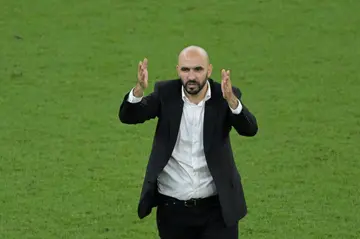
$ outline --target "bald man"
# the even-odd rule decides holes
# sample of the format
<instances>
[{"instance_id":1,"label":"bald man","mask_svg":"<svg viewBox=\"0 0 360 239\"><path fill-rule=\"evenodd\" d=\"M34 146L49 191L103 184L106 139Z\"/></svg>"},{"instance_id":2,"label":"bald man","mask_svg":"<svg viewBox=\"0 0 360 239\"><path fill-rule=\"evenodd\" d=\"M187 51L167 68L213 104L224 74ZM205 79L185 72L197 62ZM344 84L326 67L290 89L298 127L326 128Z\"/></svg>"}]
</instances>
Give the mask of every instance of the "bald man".
<instances>
[{"instance_id":1,"label":"bald man","mask_svg":"<svg viewBox=\"0 0 360 239\"><path fill-rule=\"evenodd\" d=\"M140 61L138 67L138 79L136 84L125 96L119 111L119 118L122 123L129 124L139 124L151 119L158 119L151 152L148 163L138 207L138 217L143 218L149 215L154 207L157 207L156 218L159 235L162 239L233 239L238 238L238 223L247 213L247 209L240 175L235 164L229 137L230 130L234 128L239 135L248 137L255 136L258 130L256 118L243 103L240 90L232 85L229 70L222 69L220 83L210 78L213 70L207 52L199 46L188 46L179 53L177 67L178 79L156 81L153 92L145 96L144 92L148 86L148 59Z\"/></svg>"}]
</instances>

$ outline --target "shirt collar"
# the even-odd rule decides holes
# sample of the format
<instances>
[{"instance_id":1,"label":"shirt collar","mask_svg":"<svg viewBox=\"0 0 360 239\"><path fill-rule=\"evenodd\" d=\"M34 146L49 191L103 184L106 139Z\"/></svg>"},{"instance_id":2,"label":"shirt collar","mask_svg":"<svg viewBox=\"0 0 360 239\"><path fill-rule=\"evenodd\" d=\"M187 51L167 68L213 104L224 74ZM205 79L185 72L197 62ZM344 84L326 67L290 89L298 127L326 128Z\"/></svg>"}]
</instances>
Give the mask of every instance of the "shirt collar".
<instances>
[{"instance_id":1,"label":"shirt collar","mask_svg":"<svg viewBox=\"0 0 360 239\"><path fill-rule=\"evenodd\" d=\"M202 100L205 101L206 101L210 99L211 97L211 92L210 85L209 81L207 81L207 85L208 85L207 91L204 99ZM185 101L188 101L187 95L186 97L184 90L184 88L182 85L181 91L182 95L182 99Z\"/></svg>"}]
</instances>

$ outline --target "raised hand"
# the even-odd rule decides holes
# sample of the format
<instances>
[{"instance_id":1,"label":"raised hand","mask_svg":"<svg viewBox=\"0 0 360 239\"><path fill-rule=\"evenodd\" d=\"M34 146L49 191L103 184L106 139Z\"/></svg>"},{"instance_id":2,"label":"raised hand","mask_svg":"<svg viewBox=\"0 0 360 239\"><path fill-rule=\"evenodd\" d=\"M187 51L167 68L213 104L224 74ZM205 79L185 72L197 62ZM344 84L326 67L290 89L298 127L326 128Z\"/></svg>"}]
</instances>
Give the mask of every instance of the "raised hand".
<instances>
[{"instance_id":1,"label":"raised hand","mask_svg":"<svg viewBox=\"0 0 360 239\"><path fill-rule=\"evenodd\" d=\"M138 67L137 79L137 83L135 87L133 92L134 96L138 97L142 97L144 93L144 91L148 86L148 72L147 68L148 66L148 62L147 58L144 58L144 60L139 62Z\"/></svg>"},{"instance_id":2,"label":"raised hand","mask_svg":"<svg viewBox=\"0 0 360 239\"><path fill-rule=\"evenodd\" d=\"M148 86L148 69L147 71L148 62L147 58L144 58L144 60L139 62L138 67L138 84L144 91Z\"/></svg>"},{"instance_id":3,"label":"raised hand","mask_svg":"<svg viewBox=\"0 0 360 239\"><path fill-rule=\"evenodd\" d=\"M228 70L222 69L221 74L221 87L224 99L229 100L233 95L232 87L230 77L230 71Z\"/></svg>"},{"instance_id":4,"label":"raised hand","mask_svg":"<svg viewBox=\"0 0 360 239\"><path fill-rule=\"evenodd\" d=\"M231 108L235 109L238 105L238 101L234 93L233 94L232 86L230 78L230 71L228 70L223 69L221 72L221 87L223 95L223 98L227 101Z\"/></svg>"}]
</instances>

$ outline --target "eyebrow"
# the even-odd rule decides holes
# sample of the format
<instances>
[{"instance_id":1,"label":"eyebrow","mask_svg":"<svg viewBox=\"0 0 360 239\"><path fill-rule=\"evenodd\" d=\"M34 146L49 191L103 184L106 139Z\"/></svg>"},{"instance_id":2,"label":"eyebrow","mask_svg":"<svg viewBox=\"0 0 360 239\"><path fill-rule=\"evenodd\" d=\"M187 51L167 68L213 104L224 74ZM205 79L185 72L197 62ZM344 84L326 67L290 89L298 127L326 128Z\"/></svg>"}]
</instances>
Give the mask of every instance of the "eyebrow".
<instances>
[{"instance_id":1,"label":"eyebrow","mask_svg":"<svg viewBox=\"0 0 360 239\"><path fill-rule=\"evenodd\" d=\"M180 70L185 70L190 69L201 70L205 68L201 66L189 67L184 66L180 68L182 69Z\"/></svg>"}]
</instances>

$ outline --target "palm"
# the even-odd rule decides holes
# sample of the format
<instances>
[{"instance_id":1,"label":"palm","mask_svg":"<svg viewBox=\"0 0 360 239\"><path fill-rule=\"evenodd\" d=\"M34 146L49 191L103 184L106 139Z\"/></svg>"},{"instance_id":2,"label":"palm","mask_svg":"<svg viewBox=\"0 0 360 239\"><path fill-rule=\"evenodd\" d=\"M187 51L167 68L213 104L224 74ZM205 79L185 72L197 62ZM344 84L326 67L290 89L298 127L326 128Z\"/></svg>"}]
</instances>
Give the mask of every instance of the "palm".
<instances>
[{"instance_id":1,"label":"palm","mask_svg":"<svg viewBox=\"0 0 360 239\"><path fill-rule=\"evenodd\" d=\"M229 70L225 71L224 68L221 72L221 79L222 77L221 83L221 87L223 95L223 97L227 100L229 100L231 97L233 93L232 91L232 87L230 79L230 72Z\"/></svg>"},{"instance_id":2,"label":"palm","mask_svg":"<svg viewBox=\"0 0 360 239\"><path fill-rule=\"evenodd\" d=\"M144 60L139 62L138 69L138 82L141 87L142 88L144 89L148 87L148 72L147 68L148 64L148 60L145 58Z\"/></svg>"}]
</instances>

